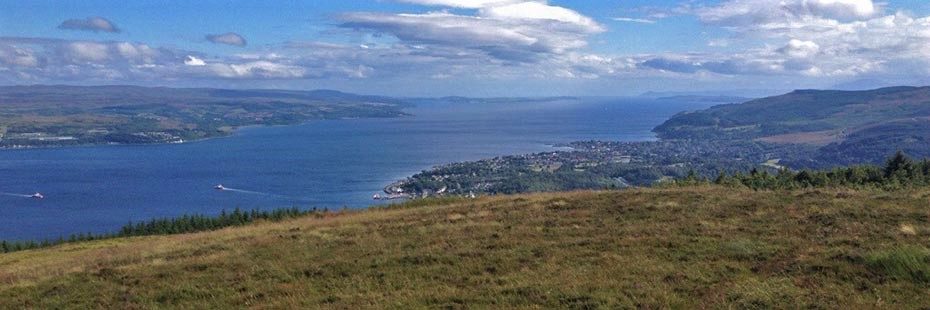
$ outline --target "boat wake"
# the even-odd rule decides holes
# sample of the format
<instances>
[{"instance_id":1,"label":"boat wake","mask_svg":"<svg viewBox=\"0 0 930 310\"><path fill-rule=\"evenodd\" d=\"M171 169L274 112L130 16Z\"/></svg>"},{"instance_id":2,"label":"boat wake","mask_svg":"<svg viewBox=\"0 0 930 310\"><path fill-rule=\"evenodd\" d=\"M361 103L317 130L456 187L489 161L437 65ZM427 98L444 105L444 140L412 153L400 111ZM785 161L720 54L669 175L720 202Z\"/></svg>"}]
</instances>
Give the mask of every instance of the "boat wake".
<instances>
[{"instance_id":1,"label":"boat wake","mask_svg":"<svg viewBox=\"0 0 930 310\"><path fill-rule=\"evenodd\" d=\"M213 189L224 192L231 192L243 194L263 196L297 201L309 201L309 198L301 197L288 196L271 193L265 192L252 191L248 190L226 187L222 185L216 185Z\"/></svg>"},{"instance_id":2,"label":"boat wake","mask_svg":"<svg viewBox=\"0 0 930 310\"><path fill-rule=\"evenodd\" d=\"M225 188L221 190L223 191L234 192L238 193L247 194L257 195L270 196L277 196L277 195L269 193L253 191L246 190L233 188Z\"/></svg>"},{"instance_id":3,"label":"boat wake","mask_svg":"<svg viewBox=\"0 0 930 310\"><path fill-rule=\"evenodd\" d=\"M8 193L4 192L0 192L0 195L5 196L13 197L26 198L33 198L33 195L24 194Z\"/></svg>"}]
</instances>

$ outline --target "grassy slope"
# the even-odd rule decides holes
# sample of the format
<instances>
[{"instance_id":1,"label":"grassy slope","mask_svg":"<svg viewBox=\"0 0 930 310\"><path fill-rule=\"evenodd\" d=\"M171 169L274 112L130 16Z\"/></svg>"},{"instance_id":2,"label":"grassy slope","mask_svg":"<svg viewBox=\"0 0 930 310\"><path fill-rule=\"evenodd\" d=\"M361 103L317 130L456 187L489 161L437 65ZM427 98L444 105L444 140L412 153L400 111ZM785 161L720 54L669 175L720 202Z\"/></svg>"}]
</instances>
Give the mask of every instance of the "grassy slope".
<instances>
[{"instance_id":1,"label":"grassy slope","mask_svg":"<svg viewBox=\"0 0 930 310\"><path fill-rule=\"evenodd\" d=\"M224 307L243 304L288 307L338 307L395 306L400 307L481 306L508 307L537 306L553 307L680 306L684 305L778 307L851 305L856 308L879 306L930 306L930 267L926 247L930 233L930 191L895 193L831 190L788 192L753 192L710 187L682 189L649 189L614 192L585 192L485 198L477 200L436 202L425 205L313 217L189 235L132 238L67 245L49 249L0 255L0 308L72 306L147 307L155 306Z\"/></svg>"}]
</instances>

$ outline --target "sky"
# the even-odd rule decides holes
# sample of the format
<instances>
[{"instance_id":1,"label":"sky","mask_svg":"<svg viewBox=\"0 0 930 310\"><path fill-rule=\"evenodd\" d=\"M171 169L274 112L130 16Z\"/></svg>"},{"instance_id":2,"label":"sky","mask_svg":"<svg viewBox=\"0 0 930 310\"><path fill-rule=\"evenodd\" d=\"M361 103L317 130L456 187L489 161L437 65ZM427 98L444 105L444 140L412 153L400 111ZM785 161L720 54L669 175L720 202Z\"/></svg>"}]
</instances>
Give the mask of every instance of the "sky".
<instances>
[{"instance_id":1,"label":"sky","mask_svg":"<svg viewBox=\"0 0 930 310\"><path fill-rule=\"evenodd\" d=\"M896 85L930 85L930 0L906 0L882 2L867 0L656 0L365 0L247 1L215 0L183 1L99 1L0 0L0 85L49 84L99 85L110 84L186 87L319 89L399 96L548 96L552 95L623 96L651 92L692 92L753 95L805 88L862 89Z\"/></svg>"}]
</instances>

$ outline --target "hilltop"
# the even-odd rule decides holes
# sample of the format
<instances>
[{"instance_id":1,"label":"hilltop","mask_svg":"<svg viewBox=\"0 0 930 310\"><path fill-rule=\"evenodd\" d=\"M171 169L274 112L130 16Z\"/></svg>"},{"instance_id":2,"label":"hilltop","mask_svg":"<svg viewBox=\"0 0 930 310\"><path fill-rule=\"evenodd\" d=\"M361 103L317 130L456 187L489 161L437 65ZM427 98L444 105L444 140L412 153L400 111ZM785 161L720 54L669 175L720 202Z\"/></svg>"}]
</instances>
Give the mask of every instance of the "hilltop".
<instances>
[{"instance_id":1,"label":"hilltop","mask_svg":"<svg viewBox=\"0 0 930 310\"><path fill-rule=\"evenodd\" d=\"M923 189L896 192L832 189L753 192L745 189L703 186L697 187L594 192L553 193L468 199L421 200L394 207L332 213L195 234L127 238L67 244L45 249L0 254L0 308L99 308L144 308L153 307L220 308L246 306L363 308L368 307L428 308L505 307L596 308L659 307L764 308L884 307L915 308L930 306L925 296L930 292L930 254L925 242L930 235L926 204L930 191Z\"/></svg>"},{"instance_id":2,"label":"hilltop","mask_svg":"<svg viewBox=\"0 0 930 310\"><path fill-rule=\"evenodd\" d=\"M680 113L654 129L659 137L665 139L716 140L751 140L779 144L798 144L814 146L819 149L809 158L824 165L844 165L858 163L876 163L897 150L902 150L916 157L930 157L930 87L890 87L866 91L798 90L787 94L748 101L744 103L719 105L702 111Z\"/></svg>"}]
</instances>

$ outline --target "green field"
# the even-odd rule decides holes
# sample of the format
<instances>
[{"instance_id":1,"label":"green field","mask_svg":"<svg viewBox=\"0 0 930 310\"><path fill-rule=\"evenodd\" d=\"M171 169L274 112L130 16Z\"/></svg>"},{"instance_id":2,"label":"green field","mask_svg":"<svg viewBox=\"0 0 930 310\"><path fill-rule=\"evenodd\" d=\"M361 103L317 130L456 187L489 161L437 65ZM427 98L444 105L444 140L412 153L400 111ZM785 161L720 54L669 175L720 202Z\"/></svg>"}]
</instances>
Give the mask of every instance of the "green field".
<instances>
[{"instance_id":1,"label":"green field","mask_svg":"<svg viewBox=\"0 0 930 310\"><path fill-rule=\"evenodd\" d=\"M419 200L394 208L325 214L186 235L138 237L67 244L45 249L0 254L0 308L140 308L163 307L201 308L258 307L309 308L603 308L839 308L930 308L930 189L898 191L828 189L756 192L744 189L701 186L686 188L540 194L452 200Z\"/></svg>"}]
</instances>

